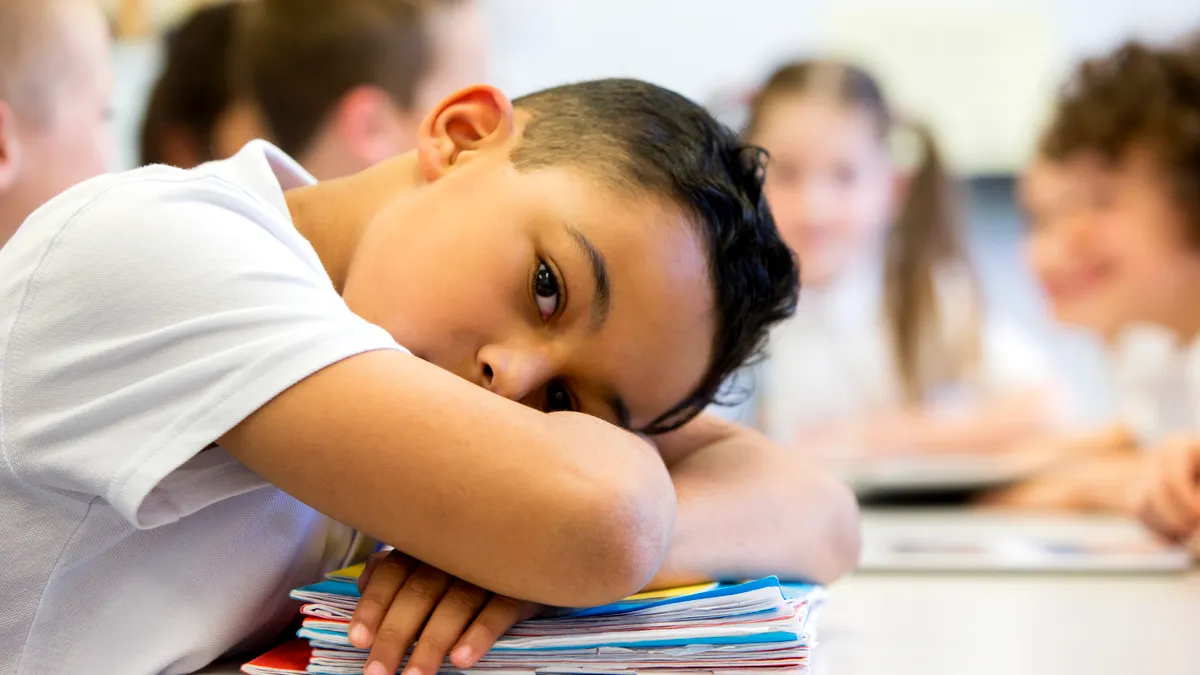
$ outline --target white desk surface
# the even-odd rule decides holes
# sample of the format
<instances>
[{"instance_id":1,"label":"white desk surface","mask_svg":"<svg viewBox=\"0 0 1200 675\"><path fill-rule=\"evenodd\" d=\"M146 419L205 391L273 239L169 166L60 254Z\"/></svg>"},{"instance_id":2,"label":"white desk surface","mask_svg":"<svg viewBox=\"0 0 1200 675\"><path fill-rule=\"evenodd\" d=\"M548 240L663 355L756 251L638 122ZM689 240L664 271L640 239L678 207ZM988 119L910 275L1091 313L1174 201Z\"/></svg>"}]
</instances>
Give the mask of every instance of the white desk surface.
<instances>
[{"instance_id":1,"label":"white desk surface","mask_svg":"<svg viewBox=\"0 0 1200 675\"><path fill-rule=\"evenodd\" d=\"M814 655L813 675L1114 675L1132 673L1152 675L1200 675L1200 571L1185 574L1103 575L1010 573L982 574L861 573L837 583L819 619L819 644ZM1136 525L1111 518L1039 518L937 511L864 514L864 538L890 528L920 526L953 532L964 528L1045 533L1068 530L1090 532L1102 537Z\"/></svg>"},{"instance_id":2,"label":"white desk surface","mask_svg":"<svg viewBox=\"0 0 1200 675\"><path fill-rule=\"evenodd\" d=\"M811 675L1200 675L1200 570L1184 574L978 574L862 573L837 583L819 619L819 640ZM979 513L923 511L863 514L864 537L892 528L920 526L951 532L984 528L1052 535L1055 531L1092 532L1102 538L1137 525L1110 518L1029 518ZM224 664L202 671L209 675L235 675L237 664Z\"/></svg>"}]
</instances>

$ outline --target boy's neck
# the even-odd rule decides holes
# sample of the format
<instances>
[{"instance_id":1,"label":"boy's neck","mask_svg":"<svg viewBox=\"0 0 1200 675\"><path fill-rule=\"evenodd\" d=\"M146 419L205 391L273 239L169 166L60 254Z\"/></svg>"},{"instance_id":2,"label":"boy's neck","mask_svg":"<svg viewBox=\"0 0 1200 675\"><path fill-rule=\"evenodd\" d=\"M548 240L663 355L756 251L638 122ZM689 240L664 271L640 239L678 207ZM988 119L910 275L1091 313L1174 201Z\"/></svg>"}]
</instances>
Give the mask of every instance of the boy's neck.
<instances>
[{"instance_id":1,"label":"boy's neck","mask_svg":"<svg viewBox=\"0 0 1200 675\"><path fill-rule=\"evenodd\" d=\"M1200 306L1198 303L1197 308L1176 317L1169 324L1164 326L1174 334L1177 342L1181 345L1185 345L1190 344L1200 336Z\"/></svg>"},{"instance_id":2,"label":"boy's neck","mask_svg":"<svg viewBox=\"0 0 1200 675\"><path fill-rule=\"evenodd\" d=\"M14 235L24 218L9 212L2 200L0 200L0 249Z\"/></svg>"},{"instance_id":3,"label":"boy's neck","mask_svg":"<svg viewBox=\"0 0 1200 675\"><path fill-rule=\"evenodd\" d=\"M1166 320L1143 321L1130 324L1123 324L1106 333L1101 336L1105 344L1111 348L1119 345L1123 337L1137 326L1148 327L1153 327L1170 336L1176 345L1187 346L1200 339L1200 303L1195 309L1191 308L1187 311L1175 314Z\"/></svg>"},{"instance_id":4,"label":"boy's neck","mask_svg":"<svg viewBox=\"0 0 1200 675\"><path fill-rule=\"evenodd\" d=\"M294 226L313 246L338 292L342 292L350 266L364 232L385 205L400 195L418 188L423 182L415 150L387 161L353 175L286 191L285 197Z\"/></svg>"}]
</instances>

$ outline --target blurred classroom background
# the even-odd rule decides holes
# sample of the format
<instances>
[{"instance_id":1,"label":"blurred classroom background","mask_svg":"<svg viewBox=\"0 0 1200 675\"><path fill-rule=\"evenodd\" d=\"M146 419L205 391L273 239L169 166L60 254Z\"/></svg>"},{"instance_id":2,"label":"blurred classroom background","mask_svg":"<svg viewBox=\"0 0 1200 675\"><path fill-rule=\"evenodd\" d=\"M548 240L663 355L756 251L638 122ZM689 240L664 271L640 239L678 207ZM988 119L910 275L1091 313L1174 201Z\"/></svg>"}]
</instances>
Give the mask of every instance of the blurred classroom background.
<instances>
[{"instance_id":1,"label":"blurred classroom background","mask_svg":"<svg viewBox=\"0 0 1200 675\"><path fill-rule=\"evenodd\" d=\"M970 246L978 264L986 298L1046 344L1072 394L1080 422L1102 421L1111 415L1113 402L1100 348L1092 338L1053 327L1018 252L1022 223L1014 202L1014 175L1028 159L1058 83L1080 58L1103 52L1132 37L1158 42L1177 38L1200 23L1198 9L1178 0L857 0L798 2L790 0L479 0L487 34L488 80L513 97L558 83L613 76L636 77L664 85L707 104L731 125L741 125L746 94L776 66L791 58L833 54L863 63L879 76L897 108L931 123L953 166L968 182ZM161 63L160 33L207 0L104 0L123 37L115 45L114 131L118 140L117 170L136 165L137 135L146 96Z\"/></svg>"},{"instance_id":2,"label":"blurred classroom background","mask_svg":"<svg viewBox=\"0 0 1200 675\"><path fill-rule=\"evenodd\" d=\"M897 109L934 127L952 166L967 186L969 249L979 269L985 299L1045 345L1075 404L1077 421L1083 428L1112 420L1116 403L1104 351L1095 339L1054 325L1020 252L1024 224L1015 199L1016 177L1030 159L1060 83L1082 58L1107 52L1132 37L1163 44L1200 28L1200 6L1176 0L626 0L479 0L486 29L488 79L512 97L559 83L611 76L637 77L671 88L708 105L729 124L741 126L750 92L776 67L792 58L835 56L861 63L878 75ZM1041 514L1026 518L988 513L867 510L864 521L867 560L886 570L887 541L910 547L899 556L926 574L860 574L837 587L816 663L818 673L920 673L1107 672L1194 673L1200 668L1200 646L1180 634L1200 618L1200 577L1156 574L1189 566L1188 558L1139 558L1142 530L1130 520ZM115 48L117 169L135 166L137 132L147 92L161 64L160 33L201 3L181 0L107 0L121 36ZM1029 542L1060 539L1076 546L1087 540L1109 553L1134 541L1127 557L1069 559L1064 566L1098 564L1096 571L1141 571L1126 577L981 575L980 571L1002 572L1057 564ZM958 574L953 561L939 573L940 555L967 551L972 574ZM970 554L984 536L997 547Z\"/></svg>"}]
</instances>

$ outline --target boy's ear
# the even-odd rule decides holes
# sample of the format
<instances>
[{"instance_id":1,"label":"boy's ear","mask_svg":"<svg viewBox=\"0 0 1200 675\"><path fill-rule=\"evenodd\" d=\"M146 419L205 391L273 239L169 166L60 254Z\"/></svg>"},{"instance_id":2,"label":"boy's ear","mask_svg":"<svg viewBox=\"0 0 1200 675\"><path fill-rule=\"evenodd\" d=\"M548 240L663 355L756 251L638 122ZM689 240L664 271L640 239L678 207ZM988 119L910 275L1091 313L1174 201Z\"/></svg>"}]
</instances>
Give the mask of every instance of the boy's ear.
<instances>
[{"instance_id":1,"label":"boy's ear","mask_svg":"<svg viewBox=\"0 0 1200 675\"><path fill-rule=\"evenodd\" d=\"M419 130L417 144L419 162L423 176L428 182L436 181L455 167L471 160L482 152L502 148L507 145L515 133L514 114L511 101L496 88L488 85L473 85L456 92L445 99L428 115Z\"/></svg>"},{"instance_id":2,"label":"boy's ear","mask_svg":"<svg viewBox=\"0 0 1200 675\"><path fill-rule=\"evenodd\" d=\"M17 123L14 111L7 101L0 99L0 192L6 192L16 180L21 166L21 150L16 128Z\"/></svg>"}]
</instances>

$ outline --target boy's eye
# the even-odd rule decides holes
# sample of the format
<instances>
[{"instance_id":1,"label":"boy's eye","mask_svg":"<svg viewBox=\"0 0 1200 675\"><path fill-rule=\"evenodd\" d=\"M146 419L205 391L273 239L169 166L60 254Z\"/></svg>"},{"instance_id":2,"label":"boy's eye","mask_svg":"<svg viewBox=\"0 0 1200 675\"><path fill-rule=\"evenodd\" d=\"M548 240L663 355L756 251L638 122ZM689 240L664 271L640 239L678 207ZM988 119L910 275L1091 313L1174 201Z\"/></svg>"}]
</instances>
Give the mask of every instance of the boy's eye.
<instances>
[{"instance_id":1,"label":"boy's eye","mask_svg":"<svg viewBox=\"0 0 1200 675\"><path fill-rule=\"evenodd\" d=\"M535 299L539 312L544 320L548 320L557 313L560 302L560 289L558 280L554 273L544 261L539 261L534 278L534 291Z\"/></svg>"},{"instance_id":2,"label":"boy's eye","mask_svg":"<svg viewBox=\"0 0 1200 675\"><path fill-rule=\"evenodd\" d=\"M572 411L574 408L570 394L563 383L557 381L553 381L547 385L546 394L545 412Z\"/></svg>"}]
</instances>

